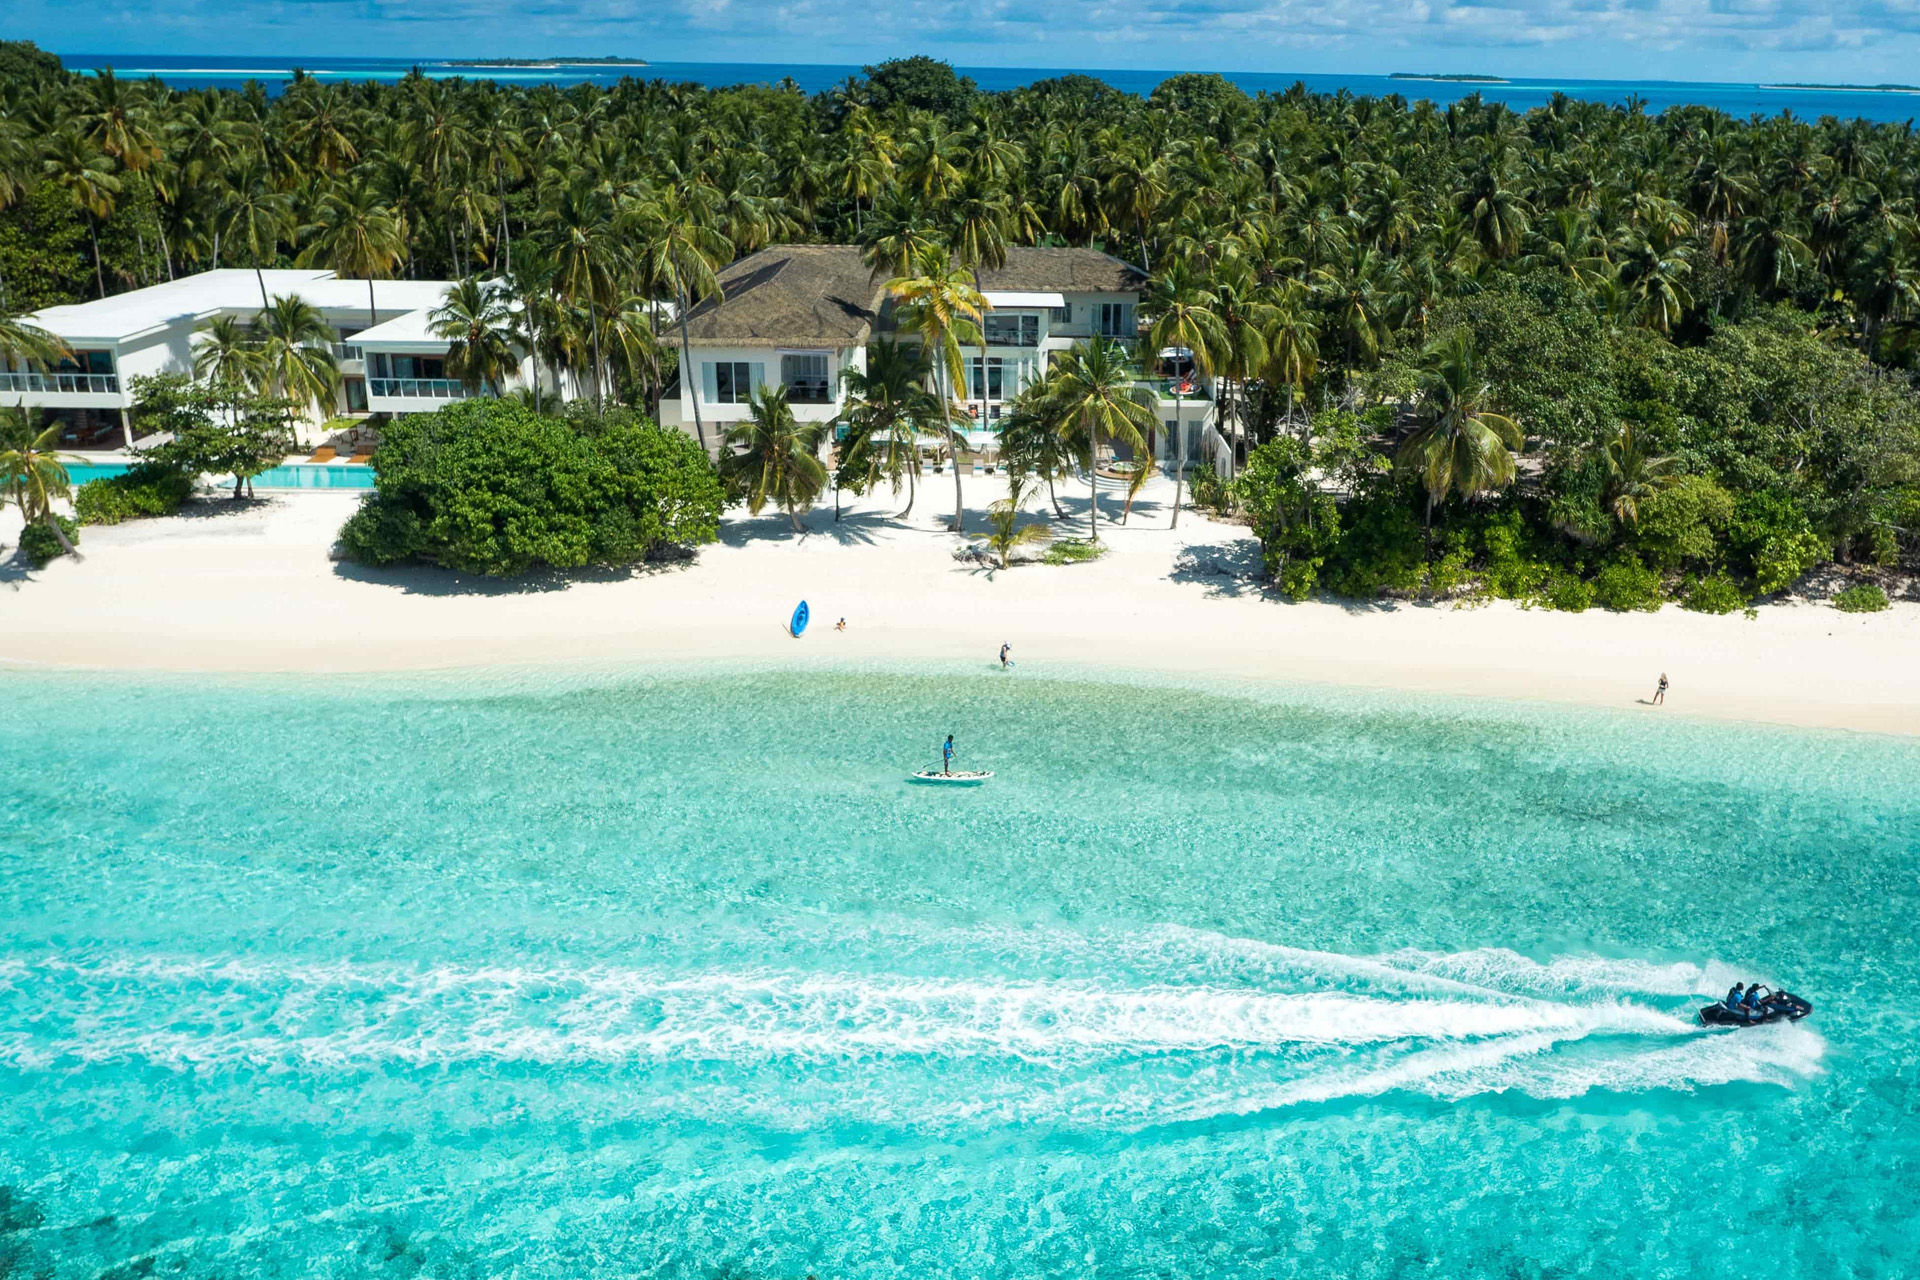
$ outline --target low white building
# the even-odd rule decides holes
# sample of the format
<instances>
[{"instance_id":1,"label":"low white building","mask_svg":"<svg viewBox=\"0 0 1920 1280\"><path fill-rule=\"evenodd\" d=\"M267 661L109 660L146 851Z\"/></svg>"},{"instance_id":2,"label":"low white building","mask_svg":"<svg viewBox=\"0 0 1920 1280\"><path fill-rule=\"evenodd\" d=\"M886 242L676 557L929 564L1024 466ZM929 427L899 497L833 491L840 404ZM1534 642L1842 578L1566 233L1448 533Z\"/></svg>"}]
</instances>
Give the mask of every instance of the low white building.
<instances>
[{"instance_id":1,"label":"low white building","mask_svg":"<svg viewBox=\"0 0 1920 1280\"><path fill-rule=\"evenodd\" d=\"M430 411L469 393L444 373L447 341L431 335L428 314L442 303L450 284L443 281L341 279L331 271L219 269L84 303L47 308L26 319L66 341L73 353L48 370L0 369L0 404L38 406L47 420L64 422L63 449L116 448L130 442L131 378L168 372L192 375L196 335L220 315L250 320L262 310L262 288L269 297L297 295L320 311L336 335L334 351L342 381L334 404L321 407L324 417L370 417L377 414Z\"/></svg>"},{"instance_id":2,"label":"low white building","mask_svg":"<svg viewBox=\"0 0 1920 1280\"><path fill-rule=\"evenodd\" d=\"M893 303L865 264L858 245L779 245L752 254L719 273L721 293L688 311L689 366L679 381L678 396L662 402L662 422L695 433L696 417L710 449L717 449L724 432L747 416L753 389L767 383L784 384L798 420L831 421L844 409L841 370L852 367L864 370L869 340L895 332ZM1095 336L1133 344L1140 337L1137 310L1145 273L1107 254L1091 249L1010 247L1004 267L981 271L981 290L990 305L982 327L986 345L965 348L967 383L960 396L978 431L990 432L1008 404L1060 353ZM1161 424L1147 442L1154 456L1171 462L1182 440L1191 458L1198 459L1201 435L1215 412L1209 388L1200 380L1177 402L1167 377L1146 380L1156 394Z\"/></svg>"}]
</instances>

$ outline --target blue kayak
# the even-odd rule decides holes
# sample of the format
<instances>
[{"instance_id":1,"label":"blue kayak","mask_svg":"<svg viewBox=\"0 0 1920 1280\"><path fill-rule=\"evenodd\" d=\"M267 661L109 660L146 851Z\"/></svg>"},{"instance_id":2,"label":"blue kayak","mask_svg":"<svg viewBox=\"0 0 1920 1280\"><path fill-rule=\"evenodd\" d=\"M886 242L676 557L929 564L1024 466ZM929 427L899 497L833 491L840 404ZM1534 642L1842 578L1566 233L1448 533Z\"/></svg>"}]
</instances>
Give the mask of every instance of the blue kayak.
<instances>
[{"instance_id":1,"label":"blue kayak","mask_svg":"<svg viewBox=\"0 0 1920 1280\"><path fill-rule=\"evenodd\" d=\"M790 627L791 634L797 638L802 634L808 625L809 617L809 610L807 602L803 600L798 605L792 616Z\"/></svg>"}]
</instances>

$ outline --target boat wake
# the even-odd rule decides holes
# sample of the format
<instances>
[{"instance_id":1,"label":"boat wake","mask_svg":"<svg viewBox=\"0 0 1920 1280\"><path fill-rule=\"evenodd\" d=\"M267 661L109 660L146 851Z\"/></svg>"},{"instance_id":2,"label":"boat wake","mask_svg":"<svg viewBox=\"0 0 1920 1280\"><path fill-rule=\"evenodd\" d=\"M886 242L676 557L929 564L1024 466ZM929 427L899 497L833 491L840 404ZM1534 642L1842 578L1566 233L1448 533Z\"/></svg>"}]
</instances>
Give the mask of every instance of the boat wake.
<instances>
[{"instance_id":1,"label":"boat wake","mask_svg":"<svg viewBox=\"0 0 1920 1280\"><path fill-rule=\"evenodd\" d=\"M968 932L907 947L844 946L839 967L422 966L72 954L0 960L0 1070L71 1073L135 1063L190 1074L236 1071L326 1079L378 1072L515 1071L553 1087L604 1085L636 1110L800 1125L831 1117L923 1124L964 1121L1121 1125L1174 1123L1402 1092L1449 1100L1509 1091L1543 1099L1748 1082L1788 1085L1820 1070L1825 1042L1806 1025L1781 1025L1714 1035L1691 1022L1699 996L1725 984L1717 966L1660 965L1587 956L1537 963L1503 950L1346 957L1173 928L1101 935Z\"/></svg>"}]
</instances>

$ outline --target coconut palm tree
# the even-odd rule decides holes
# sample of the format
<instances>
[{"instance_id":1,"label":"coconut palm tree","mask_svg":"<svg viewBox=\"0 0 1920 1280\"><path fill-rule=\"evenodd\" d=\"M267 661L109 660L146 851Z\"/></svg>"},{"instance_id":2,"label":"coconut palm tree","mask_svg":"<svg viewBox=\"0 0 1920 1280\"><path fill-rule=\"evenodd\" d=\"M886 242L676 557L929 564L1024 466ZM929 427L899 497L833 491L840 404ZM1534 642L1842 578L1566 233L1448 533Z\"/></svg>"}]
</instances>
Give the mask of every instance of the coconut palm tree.
<instances>
[{"instance_id":1,"label":"coconut palm tree","mask_svg":"<svg viewBox=\"0 0 1920 1280\"><path fill-rule=\"evenodd\" d=\"M681 340L680 376L694 407L696 436L704 449L708 446L700 410L700 398L691 353L688 312L696 302L725 297L716 272L732 255L732 244L721 231L715 212L692 185L670 187L641 209L637 221L639 235L656 278L650 282L663 286L674 300Z\"/></svg>"},{"instance_id":2,"label":"coconut palm tree","mask_svg":"<svg viewBox=\"0 0 1920 1280\"><path fill-rule=\"evenodd\" d=\"M1394 465L1416 468L1427 495L1427 520L1430 525L1434 506L1451 492L1466 498L1507 485L1515 473L1513 450L1521 448L1524 438L1515 420L1490 410L1491 386L1478 372L1475 352L1463 334L1432 343L1424 354L1415 430L1399 445Z\"/></svg>"},{"instance_id":3,"label":"coconut palm tree","mask_svg":"<svg viewBox=\"0 0 1920 1280\"><path fill-rule=\"evenodd\" d=\"M1643 448L1630 424L1623 424L1617 437L1605 445L1604 451L1608 473L1607 490L1613 514L1625 524L1637 526L1640 502L1658 491L1670 487L1679 478L1673 474L1679 460L1668 456L1649 456Z\"/></svg>"},{"instance_id":4,"label":"coconut palm tree","mask_svg":"<svg viewBox=\"0 0 1920 1280\"><path fill-rule=\"evenodd\" d=\"M306 244L296 259L300 266L327 265L344 278L363 277L367 280L368 328L379 324L375 303L374 280L391 276L405 255L406 238L400 221L364 176L356 174L327 189L312 222L298 228L298 238Z\"/></svg>"},{"instance_id":5,"label":"coconut palm tree","mask_svg":"<svg viewBox=\"0 0 1920 1280\"><path fill-rule=\"evenodd\" d=\"M982 344L981 319L989 304L975 287L969 270L954 266L944 249L929 249L916 263L919 274L898 277L886 283L887 292L897 301L900 328L919 335L929 356L941 401L943 424L953 468L956 505L953 530L964 533L964 502L959 471L959 457L967 448L952 421L953 390L966 378L961 344Z\"/></svg>"},{"instance_id":6,"label":"coconut palm tree","mask_svg":"<svg viewBox=\"0 0 1920 1280\"><path fill-rule=\"evenodd\" d=\"M1008 471L1044 480L1056 518L1066 518L1056 491L1056 481L1069 475L1077 466L1086 465L1087 455L1077 434L1060 430L1060 414L1055 406L1056 386L1051 369L1023 387L1001 422L1001 461Z\"/></svg>"},{"instance_id":7,"label":"coconut palm tree","mask_svg":"<svg viewBox=\"0 0 1920 1280\"><path fill-rule=\"evenodd\" d=\"M1196 371L1203 377L1211 378L1216 355L1227 346L1227 331L1215 309L1218 301L1201 278L1183 259L1167 260L1160 274L1150 279L1140 302L1141 313L1148 325L1147 342L1151 353L1170 347L1189 350ZM1176 411L1173 447L1176 459L1176 491L1170 526L1177 529L1189 451L1185 437L1184 383L1176 378L1174 388Z\"/></svg>"},{"instance_id":8,"label":"coconut palm tree","mask_svg":"<svg viewBox=\"0 0 1920 1280\"><path fill-rule=\"evenodd\" d=\"M799 515L813 506L829 480L828 470L819 455L829 427L827 423L797 423L783 385L764 385L755 389L749 403L749 417L728 431L724 440L730 451L723 455L722 465L729 482L756 516L771 502L786 513L796 533L805 531Z\"/></svg>"},{"instance_id":9,"label":"coconut palm tree","mask_svg":"<svg viewBox=\"0 0 1920 1280\"><path fill-rule=\"evenodd\" d=\"M973 539L985 542L998 558L1000 568L1005 569L1009 567L1011 553L1020 547L1048 542L1052 537L1051 528L1043 521L1020 525L1021 509L1028 495L1029 478L1010 471L1007 496L991 503L988 509L988 530L968 535Z\"/></svg>"},{"instance_id":10,"label":"coconut palm tree","mask_svg":"<svg viewBox=\"0 0 1920 1280\"><path fill-rule=\"evenodd\" d=\"M925 346L902 343L883 337L867 350L866 370L849 365L841 373L845 406L838 420L848 429L841 452L868 476L868 483L885 477L897 496L904 476L909 499L899 518L910 517L916 498L920 439L941 429L941 401L927 388L931 369Z\"/></svg>"},{"instance_id":11,"label":"coconut palm tree","mask_svg":"<svg viewBox=\"0 0 1920 1280\"><path fill-rule=\"evenodd\" d=\"M469 393L478 393L485 387L496 391L520 362L515 345L516 319L502 289L470 275L449 288L441 305L429 313L428 320L432 334L449 342L446 364L449 373L460 379Z\"/></svg>"},{"instance_id":12,"label":"coconut palm tree","mask_svg":"<svg viewBox=\"0 0 1920 1280\"><path fill-rule=\"evenodd\" d=\"M193 365L195 377L205 382L225 399L230 412L237 412L239 402L246 391L260 384L264 378L258 336L235 317L220 314L196 335L199 339L193 346Z\"/></svg>"},{"instance_id":13,"label":"coconut palm tree","mask_svg":"<svg viewBox=\"0 0 1920 1280\"><path fill-rule=\"evenodd\" d=\"M287 426L291 431L293 407L321 406L323 414L332 403L340 378L333 350L334 330L319 310L295 294L275 297L255 318L254 327L258 343L259 383L274 395L289 401Z\"/></svg>"},{"instance_id":14,"label":"coconut palm tree","mask_svg":"<svg viewBox=\"0 0 1920 1280\"><path fill-rule=\"evenodd\" d=\"M123 185L112 159L90 142L76 126L60 131L46 141L41 167L46 180L62 192L72 207L83 214L87 223L99 297L105 297L104 275L98 237L98 223L112 215Z\"/></svg>"},{"instance_id":15,"label":"coconut palm tree","mask_svg":"<svg viewBox=\"0 0 1920 1280\"><path fill-rule=\"evenodd\" d=\"M1099 522L1097 469L1102 442L1126 444L1138 458L1146 453L1145 433L1156 425L1153 394L1140 385L1119 344L1096 339L1074 346L1055 366L1048 403L1057 432L1085 448L1090 494L1090 540L1097 543Z\"/></svg>"},{"instance_id":16,"label":"coconut palm tree","mask_svg":"<svg viewBox=\"0 0 1920 1280\"><path fill-rule=\"evenodd\" d=\"M82 460L59 453L57 446L62 427L59 422L37 429L25 406L17 406L9 412L13 420L0 442L10 441L10 446L0 451L0 500L12 499L17 505L25 525L42 522L50 529L66 554L80 558L55 516L53 505L56 500L69 500L72 485L64 465Z\"/></svg>"},{"instance_id":17,"label":"coconut palm tree","mask_svg":"<svg viewBox=\"0 0 1920 1280\"><path fill-rule=\"evenodd\" d=\"M554 290L560 297L585 308L593 374L592 382L596 412L604 410L604 364L601 353L599 311L612 302L626 247L614 224L612 204L604 194L576 175L546 211L547 246L554 273Z\"/></svg>"},{"instance_id":18,"label":"coconut palm tree","mask_svg":"<svg viewBox=\"0 0 1920 1280\"><path fill-rule=\"evenodd\" d=\"M274 187L272 175L263 160L246 160L232 171L220 193L220 232L224 240L244 251L254 267L264 310L272 308L264 282L263 264L277 256L279 243L292 230L291 207L287 194Z\"/></svg>"},{"instance_id":19,"label":"coconut palm tree","mask_svg":"<svg viewBox=\"0 0 1920 1280\"><path fill-rule=\"evenodd\" d=\"M24 318L0 314L0 372L8 371L12 362L17 360L30 368L52 363L72 353L65 340L31 323Z\"/></svg>"}]
</instances>

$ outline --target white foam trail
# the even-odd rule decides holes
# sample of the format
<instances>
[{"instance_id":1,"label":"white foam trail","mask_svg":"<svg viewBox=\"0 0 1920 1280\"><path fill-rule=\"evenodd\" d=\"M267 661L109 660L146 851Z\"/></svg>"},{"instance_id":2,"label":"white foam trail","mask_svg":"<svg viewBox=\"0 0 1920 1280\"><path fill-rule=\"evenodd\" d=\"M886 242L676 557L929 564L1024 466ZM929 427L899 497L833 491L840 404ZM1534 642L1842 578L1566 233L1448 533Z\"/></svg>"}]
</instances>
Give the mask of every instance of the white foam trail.
<instances>
[{"instance_id":1,"label":"white foam trail","mask_svg":"<svg viewBox=\"0 0 1920 1280\"><path fill-rule=\"evenodd\" d=\"M480 1064L589 1065L633 1073L635 1106L741 1115L801 1106L900 1122L971 1122L984 1119L1137 1124L1240 1113L1405 1090L1447 1099L1510 1089L1545 1098L1747 1081L1785 1085L1819 1070L1825 1042L1803 1026L1706 1033L1675 1000L1694 990L1712 968L1574 956L1540 963L1500 949L1355 958L1175 928L1078 938L1086 969L1106 969L1104 979L834 972L787 968L676 970L599 966L420 966L221 957L48 956L0 963L0 1068L34 1073L134 1060L187 1072L236 1068L319 1073ZM986 950L1000 967L1037 968L1036 938L966 931L967 941L914 956L978 970ZM654 1089L646 1072L679 1063L722 1068L730 1092L687 1087L678 1073Z\"/></svg>"}]
</instances>

